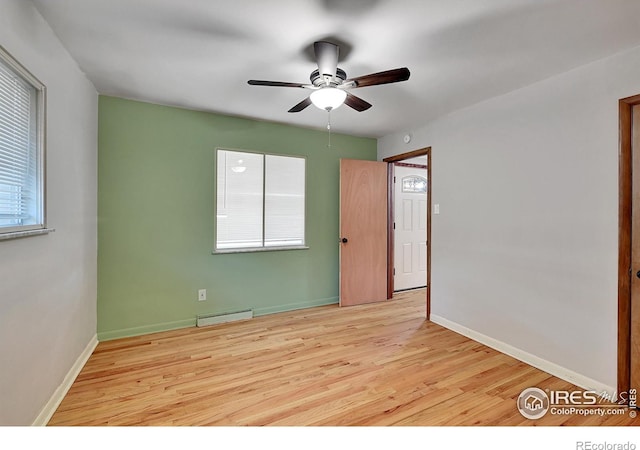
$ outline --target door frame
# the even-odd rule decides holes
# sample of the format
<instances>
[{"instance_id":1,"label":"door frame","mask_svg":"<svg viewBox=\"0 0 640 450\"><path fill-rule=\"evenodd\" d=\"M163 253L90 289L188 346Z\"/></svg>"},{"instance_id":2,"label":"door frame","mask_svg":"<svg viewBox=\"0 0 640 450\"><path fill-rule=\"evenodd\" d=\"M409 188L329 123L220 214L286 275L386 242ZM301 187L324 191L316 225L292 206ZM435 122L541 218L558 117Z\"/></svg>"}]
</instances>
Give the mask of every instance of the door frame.
<instances>
[{"instance_id":1,"label":"door frame","mask_svg":"<svg viewBox=\"0 0 640 450\"><path fill-rule=\"evenodd\" d=\"M633 158L632 135L632 108L640 103L640 95L619 99L619 168L618 239L618 363L617 372L618 393L627 392L630 388L631 331L631 250L632 218L632 168Z\"/></svg>"},{"instance_id":2,"label":"door frame","mask_svg":"<svg viewBox=\"0 0 640 450\"><path fill-rule=\"evenodd\" d=\"M394 216L393 163L399 162L419 156L427 155L427 259L426 302L426 319L430 321L431 304L431 204L432 176L431 147L428 147L384 158L383 161L388 163L388 228L387 245L388 249L387 278L387 299L393 298L394 286L394 278L393 274L394 264L394 232L393 228Z\"/></svg>"}]
</instances>

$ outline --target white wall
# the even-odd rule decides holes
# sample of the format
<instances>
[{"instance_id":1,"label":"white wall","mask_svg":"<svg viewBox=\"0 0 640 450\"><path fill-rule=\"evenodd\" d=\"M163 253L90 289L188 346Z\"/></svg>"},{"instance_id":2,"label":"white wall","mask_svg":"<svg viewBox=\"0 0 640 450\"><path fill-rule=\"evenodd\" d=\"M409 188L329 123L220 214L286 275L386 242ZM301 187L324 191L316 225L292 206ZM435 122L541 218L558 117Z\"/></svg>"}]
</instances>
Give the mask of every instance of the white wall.
<instances>
[{"instance_id":1,"label":"white wall","mask_svg":"<svg viewBox=\"0 0 640 450\"><path fill-rule=\"evenodd\" d=\"M57 231L47 235L0 242L0 425L29 425L35 421L78 358L96 336L97 189L97 93L31 3L23 0L0 0L0 44L47 86L47 176L48 224Z\"/></svg>"},{"instance_id":2,"label":"white wall","mask_svg":"<svg viewBox=\"0 0 640 450\"><path fill-rule=\"evenodd\" d=\"M441 214L432 216L432 308L433 314L609 387L616 386L617 332L617 205L618 99L640 93L640 47L453 113L413 130L410 146L402 142L403 133L386 136L378 141L378 159L432 145L432 202L440 205Z\"/></svg>"}]
</instances>

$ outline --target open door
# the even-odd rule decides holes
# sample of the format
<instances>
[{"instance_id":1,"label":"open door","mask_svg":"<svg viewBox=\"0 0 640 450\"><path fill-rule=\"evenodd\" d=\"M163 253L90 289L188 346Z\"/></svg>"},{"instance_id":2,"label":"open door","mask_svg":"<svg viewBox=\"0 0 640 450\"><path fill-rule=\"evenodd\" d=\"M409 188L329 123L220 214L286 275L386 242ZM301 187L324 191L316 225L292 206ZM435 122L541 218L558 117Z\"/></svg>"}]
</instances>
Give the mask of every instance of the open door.
<instances>
[{"instance_id":1,"label":"open door","mask_svg":"<svg viewBox=\"0 0 640 450\"><path fill-rule=\"evenodd\" d=\"M619 154L619 253L618 278L618 393L629 400L629 406L637 407L637 400L631 402L630 391L640 389L640 95L619 100L620 125Z\"/></svg>"},{"instance_id":2,"label":"open door","mask_svg":"<svg viewBox=\"0 0 640 450\"><path fill-rule=\"evenodd\" d=\"M340 306L348 306L387 300L387 220L388 216L387 203L387 162L341 159L340 164Z\"/></svg>"}]
</instances>

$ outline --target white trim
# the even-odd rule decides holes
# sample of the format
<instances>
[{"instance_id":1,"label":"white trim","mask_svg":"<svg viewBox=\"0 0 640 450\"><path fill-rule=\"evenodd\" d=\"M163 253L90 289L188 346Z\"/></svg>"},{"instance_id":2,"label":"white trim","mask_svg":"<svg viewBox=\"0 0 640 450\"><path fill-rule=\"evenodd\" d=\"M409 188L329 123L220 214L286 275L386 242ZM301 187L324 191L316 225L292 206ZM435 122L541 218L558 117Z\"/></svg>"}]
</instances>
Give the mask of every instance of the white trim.
<instances>
[{"instance_id":1,"label":"white trim","mask_svg":"<svg viewBox=\"0 0 640 450\"><path fill-rule=\"evenodd\" d=\"M434 314L430 314L431 321L448 329L494 349L541 370L586 390L591 390L601 393L606 392L614 398L617 392L615 388L575 372L571 370L519 349L508 344L475 331L457 323Z\"/></svg>"},{"instance_id":2,"label":"white trim","mask_svg":"<svg viewBox=\"0 0 640 450\"><path fill-rule=\"evenodd\" d=\"M47 403L43 408L32 424L32 426L46 426L72 385L75 380L98 344L97 335L94 335L83 351L79 356L65 377L63 381L53 394Z\"/></svg>"},{"instance_id":3,"label":"white trim","mask_svg":"<svg viewBox=\"0 0 640 450\"><path fill-rule=\"evenodd\" d=\"M5 240L21 238L31 236L41 235L50 233L55 231L55 229L49 228L42 228L38 229L24 231L18 231L8 232L4 233L4 232L0 233L0 241Z\"/></svg>"},{"instance_id":4,"label":"white trim","mask_svg":"<svg viewBox=\"0 0 640 450\"><path fill-rule=\"evenodd\" d=\"M263 252L276 251L299 250L308 250L309 246L299 245L293 246L266 247L237 248L229 249L221 249L213 250L212 254L223 254L244 253Z\"/></svg>"}]
</instances>

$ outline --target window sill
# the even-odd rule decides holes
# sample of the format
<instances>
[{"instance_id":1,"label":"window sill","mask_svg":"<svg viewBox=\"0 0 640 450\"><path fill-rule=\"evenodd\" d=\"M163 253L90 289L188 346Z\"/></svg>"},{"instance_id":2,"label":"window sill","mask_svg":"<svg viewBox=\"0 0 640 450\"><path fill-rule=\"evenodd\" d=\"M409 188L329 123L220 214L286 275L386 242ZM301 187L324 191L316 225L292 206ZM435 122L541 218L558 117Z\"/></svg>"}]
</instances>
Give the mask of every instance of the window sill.
<instances>
[{"instance_id":1,"label":"window sill","mask_svg":"<svg viewBox=\"0 0 640 450\"><path fill-rule=\"evenodd\" d=\"M23 231L14 231L12 232L0 233L0 241L5 240L15 239L33 236L48 234L55 231L55 229L49 228L42 228L44 229L39 229Z\"/></svg>"},{"instance_id":2,"label":"window sill","mask_svg":"<svg viewBox=\"0 0 640 450\"><path fill-rule=\"evenodd\" d=\"M214 250L211 254L226 254L245 253L268 252L277 251L300 250L307 250L310 248L307 246L289 246L285 247L271 247L249 248L227 249Z\"/></svg>"}]
</instances>

